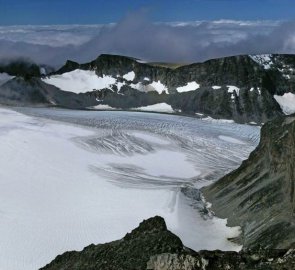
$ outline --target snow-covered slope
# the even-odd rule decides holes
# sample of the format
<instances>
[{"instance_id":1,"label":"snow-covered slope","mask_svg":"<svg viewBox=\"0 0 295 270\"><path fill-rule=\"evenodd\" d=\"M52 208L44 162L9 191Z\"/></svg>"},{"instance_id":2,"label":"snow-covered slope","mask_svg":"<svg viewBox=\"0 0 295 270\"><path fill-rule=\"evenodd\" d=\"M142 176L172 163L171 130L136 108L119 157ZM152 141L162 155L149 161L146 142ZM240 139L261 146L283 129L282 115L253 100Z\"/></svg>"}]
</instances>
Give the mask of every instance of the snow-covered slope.
<instances>
[{"instance_id":1,"label":"snow-covered slope","mask_svg":"<svg viewBox=\"0 0 295 270\"><path fill-rule=\"evenodd\" d=\"M65 73L58 75L54 75L41 79L46 83L55 86L62 90L77 93L82 93L91 92L97 90L108 89L113 91L115 85L119 93L123 85L128 85L132 88L137 90L146 92L151 91L155 91L160 94L164 92L169 93L167 87L160 81L154 81L147 85L143 85L140 81L136 84L132 83L136 75L135 76L134 70L122 76L118 75L114 76L110 75L104 75L101 77L96 74L95 70L86 70L76 69L76 70ZM144 81L148 81L148 78L144 78ZM195 85L192 86L195 87Z\"/></svg>"},{"instance_id":2,"label":"snow-covered slope","mask_svg":"<svg viewBox=\"0 0 295 270\"><path fill-rule=\"evenodd\" d=\"M111 241L122 237L142 220L155 215L162 215L167 222L168 228L181 237L185 245L197 249L218 249L235 250L240 248L226 240L235 235L239 230L226 227L226 220L213 218L206 221L200 217L197 210L190 206L194 203L180 191L181 187L202 186L209 184L213 174L217 178L241 163L257 143L259 129L251 126L221 123L215 124L195 119L168 115L150 114L131 112L104 112L39 109L19 109L36 117L31 117L5 109L0 109L0 163L2 167L0 174L0 269L11 270L35 270L49 262L58 254L71 250L79 250L91 243L101 243ZM75 123L56 122L35 116L41 116ZM221 140L218 136L225 136L238 139L238 144L233 140ZM89 127L76 126L80 123Z\"/></svg>"}]
</instances>

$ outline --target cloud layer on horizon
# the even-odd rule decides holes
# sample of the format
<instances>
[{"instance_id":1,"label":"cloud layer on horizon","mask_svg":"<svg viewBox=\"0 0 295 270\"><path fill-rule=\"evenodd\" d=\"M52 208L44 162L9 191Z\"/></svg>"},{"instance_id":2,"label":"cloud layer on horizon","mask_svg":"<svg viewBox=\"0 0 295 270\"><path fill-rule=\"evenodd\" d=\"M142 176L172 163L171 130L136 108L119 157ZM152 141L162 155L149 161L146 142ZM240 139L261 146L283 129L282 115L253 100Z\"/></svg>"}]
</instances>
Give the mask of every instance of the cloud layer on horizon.
<instances>
[{"instance_id":1,"label":"cloud layer on horizon","mask_svg":"<svg viewBox=\"0 0 295 270\"><path fill-rule=\"evenodd\" d=\"M208 59L232 55L243 54L282 53L295 53L295 22L265 21L233 21L229 20L161 23L152 23L140 12L136 14L131 14L117 24L100 25L44 26L14 26L0 27L0 59L9 59L22 57L31 59L36 62L56 66L62 65L68 59L85 62L95 59L101 53L117 54L130 56L149 61L174 62L189 63L203 61Z\"/></svg>"}]
</instances>

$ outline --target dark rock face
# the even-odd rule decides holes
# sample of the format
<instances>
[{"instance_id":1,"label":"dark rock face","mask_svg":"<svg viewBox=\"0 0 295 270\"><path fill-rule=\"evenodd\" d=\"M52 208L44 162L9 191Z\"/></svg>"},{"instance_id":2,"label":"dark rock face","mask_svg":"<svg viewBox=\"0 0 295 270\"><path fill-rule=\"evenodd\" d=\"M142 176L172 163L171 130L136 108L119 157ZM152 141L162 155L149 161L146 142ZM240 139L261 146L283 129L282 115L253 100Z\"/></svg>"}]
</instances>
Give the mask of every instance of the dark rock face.
<instances>
[{"instance_id":1,"label":"dark rock face","mask_svg":"<svg viewBox=\"0 0 295 270\"><path fill-rule=\"evenodd\" d=\"M98 245L91 245L79 252L74 251L65 253L56 257L57 258L41 270L95 270L142 270L146 269L153 270L252 270L258 269L263 270L293 270L295 266L295 250L260 250L244 251L240 253L233 252L211 251L205 251L195 252L183 246L182 242L178 237L167 230L164 219L160 217L155 217L144 221L134 230L126 235L123 239L109 243Z\"/></svg>"},{"instance_id":2,"label":"dark rock face","mask_svg":"<svg viewBox=\"0 0 295 270\"><path fill-rule=\"evenodd\" d=\"M207 200L213 203L212 210L219 216L228 218L229 225L241 225L243 232L240 241L245 248L255 248L259 247L268 248L295 248L295 150L295 115L283 118L279 118L264 125L261 132L261 140L259 145L255 151L251 153L249 159L243 162L241 167L226 176L212 185L203 189L203 192Z\"/></svg>"}]
</instances>

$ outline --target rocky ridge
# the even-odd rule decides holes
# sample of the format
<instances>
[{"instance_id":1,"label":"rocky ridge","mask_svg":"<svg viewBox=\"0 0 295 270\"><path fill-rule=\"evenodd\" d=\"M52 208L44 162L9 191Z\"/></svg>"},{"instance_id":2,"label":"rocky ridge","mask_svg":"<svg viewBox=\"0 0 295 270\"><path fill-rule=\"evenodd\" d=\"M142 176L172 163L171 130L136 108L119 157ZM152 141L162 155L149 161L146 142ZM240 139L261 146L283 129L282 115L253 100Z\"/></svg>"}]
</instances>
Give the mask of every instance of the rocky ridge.
<instances>
[{"instance_id":1,"label":"rocky ridge","mask_svg":"<svg viewBox=\"0 0 295 270\"><path fill-rule=\"evenodd\" d=\"M90 88L88 92L79 94L80 108L87 108L100 104L124 110L161 103L167 103L177 113L196 116L202 114L217 118L232 119L240 123L251 122L262 123L274 118L283 114L282 110L273 95L281 95L295 92L295 55L268 55L256 56L242 55L210 60L203 63L198 63L171 68L160 65L145 63L133 58L114 55L101 55L96 59L88 63L81 64L68 60L65 65L55 72L50 73L46 78L52 78L73 72L74 70L91 71L99 78L109 77L113 82L107 87L96 89ZM40 80L35 89L38 93L41 88L48 88L47 80L43 80L44 72L38 74L34 72L29 76L15 74L17 69L12 74L10 69L1 68L0 72L5 72L15 76L24 76L28 85L32 84L31 80ZM58 98L55 103L47 102L53 106L74 107L70 103ZM1 103L12 103L10 96L5 95ZM0 93L7 90L11 85L6 85L6 87L0 86Z\"/></svg>"},{"instance_id":2,"label":"rocky ridge","mask_svg":"<svg viewBox=\"0 0 295 270\"><path fill-rule=\"evenodd\" d=\"M51 85L48 85L38 78L34 77L29 79L26 79L22 77L16 77L0 86L0 103L5 105L20 106L56 106L68 108L73 109L83 109L87 107L96 105L97 103L95 98L88 95L75 94L75 93L63 91Z\"/></svg>"},{"instance_id":3,"label":"rocky ridge","mask_svg":"<svg viewBox=\"0 0 295 270\"><path fill-rule=\"evenodd\" d=\"M295 114L291 116L277 119L267 123L262 127L261 134L261 140L256 150L252 152L249 158L237 169L210 186L203 188L203 192L206 198L212 205L212 209L219 217L228 218L229 226L241 226L243 233L238 241L242 244L244 248L258 248L258 247L279 249L290 248L295 248L295 149Z\"/></svg>"},{"instance_id":4,"label":"rocky ridge","mask_svg":"<svg viewBox=\"0 0 295 270\"><path fill-rule=\"evenodd\" d=\"M55 74L62 74L76 69L87 70L95 70L96 74L101 77L107 75L113 76L121 85L119 90L116 84L110 88L92 92L102 103L117 108L129 109L164 102L172 106L175 111L191 115L200 113L219 118L233 119L239 122L253 122L261 123L282 114L282 110L274 98L274 94L281 95L287 92L294 93L295 79L295 55L274 55L256 56L242 55L210 60L203 63L197 63L183 66L173 69L167 67L151 65L132 58L120 56L101 55L94 61L84 64L80 64L69 61ZM158 92L151 88L151 82L160 82L166 90ZM130 81L124 79L124 75L129 72L134 72L134 78ZM196 83L196 85L189 87L191 83Z\"/></svg>"},{"instance_id":5,"label":"rocky ridge","mask_svg":"<svg viewBox=\"0 0 295 270\"><path fill-rule=\"evenodd\" d=\"M177 236L171 233L167 228L164 220L160 217L155 217L144 221L134 230L126 235L123 239L109 243L97 245L91 245L85 248L80 252L74 251L65 253L56 257L57 258L40 270L95 270L142 270L146 269L153 270L236 270L253 270L257 269L280 270L290 270L295 268L295 250L259 250L243 251L239 253L233 252L211 251L204 251L196 252L185 247Z\"/></svg>"}]
</instances>

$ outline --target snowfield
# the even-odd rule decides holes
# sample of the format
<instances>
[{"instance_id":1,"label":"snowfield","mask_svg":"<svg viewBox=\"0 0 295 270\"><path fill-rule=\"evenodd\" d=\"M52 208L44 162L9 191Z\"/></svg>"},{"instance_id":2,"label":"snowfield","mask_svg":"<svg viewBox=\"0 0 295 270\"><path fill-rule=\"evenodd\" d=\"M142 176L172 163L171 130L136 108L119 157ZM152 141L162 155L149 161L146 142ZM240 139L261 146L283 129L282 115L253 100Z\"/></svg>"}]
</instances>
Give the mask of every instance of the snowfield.
<instances>
[{"instance_id":1,"label":"snowfield","mask_svg":"<svg viewBox=\"0 0 295 270\"><path fill-rule=\"evenodd\" d=\"M167 86L162 83L161 82L161 81L154 81L150 84L148 85L154 89L152 90L159 92L157 93L162 94L164 91L166 94L170 94L169 93Z\"/></svg>"},{"instance_id":2,"label":"snowfield","mask_svg":"<svg viewBox=\"0 0 295 270\"><path fill-rule=\"evenodd\" d=\"M110 76L103 75L103 77L98 77L94 71L82 70L79 69L60 75L54 75L41 80L48 84L53 85L62 90L77 93L84 93L89 92L95 90L100 90L106 88L111 89L111 85L114 85L117 81L116 79Z\"/></svg>"},{"instance_id":3,"label":"snowfield","mask_svg":"<svg viewBox=\"0 0 295 270\"><path fill-rule=\"evenodd\" d=\"M176 88L177 92L181 93L184 92L194 91L200 88L200 85L198 83L194 82L188 82L187 85L180 87Z\"/></svg>"},{"instance_id":4,"label":"snowfield","mask_svg":"<svg viewBox=\"0 0 295 270\"><path fill-rule=\"evenodd\" d=\"M117 86L117 92L119 93L121 89L127 82L121 82L117 79L121 76L119 75L115 78L109 75L103 75L103 77L99 77L95 72L95 70L84 70L76 69L76 70L59 75L55 75L41 79L48 84L53 85L61 90L71 92L78 93L76 94L90 92L94 90L110 89L110 90L114 91L112 87ZM141 91L147 92L152 91L156 91L160 94L164 93L169 94L168 87L159 81L154 81L148 85L144 85L140 82L135 84L131 83L130 87L136 90ZM130 83L135 79L136 75L134 71L131 71L124 75L123 74L123 79ZM188 86L196 88L197 86L194 84L189 83ZM150 81L150 79L146 77L143 81ZM1 75L0 77L0 85L1 83ZM187 89L187 86L183 87Z\"/></svg>"},{"instance_id":5,"label":"snowfield","mask_svg":"<svg viewBox=\"0 0 295 270\"><path fill-rule=\"evenodd\" d=\"M48 263L58 255L69 250L79 250L92 243L103 243L118 239L137 226L144 219L157 215L164 216L169 229L178 235L187 246L196 249L211 249L238 250L242 248L226 240L240 233L238 228L226 228L226 220L214 218L203 219L198 210L199 199L185 196L183 188L193 190L209 184L240 164L257 145L259 138L259 127L229 123L204 121L197 119L178 116L132 112L74 111L57 109L25 108L18 108L19 112L0 108L0 161L1 165L0 180L0 269L11 270L34 270Z\"/></svg>"}]
</instances>

